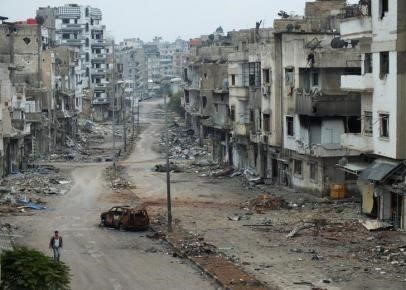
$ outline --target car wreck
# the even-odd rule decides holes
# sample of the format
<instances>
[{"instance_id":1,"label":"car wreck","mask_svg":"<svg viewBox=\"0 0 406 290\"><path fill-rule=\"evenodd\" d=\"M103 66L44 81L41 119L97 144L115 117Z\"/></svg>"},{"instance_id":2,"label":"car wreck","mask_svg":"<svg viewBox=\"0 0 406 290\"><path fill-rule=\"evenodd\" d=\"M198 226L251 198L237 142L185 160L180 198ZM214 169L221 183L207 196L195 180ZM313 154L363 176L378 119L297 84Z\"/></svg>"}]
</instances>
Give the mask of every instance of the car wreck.
<instances>
[{"instance_id":1,"label":"car wreck","mask_svg":"<svg viewBox=\"0 0 406 290\"><path fill-rule=\"evenodd\" d=\"M139 206L134 208L129 206L114 206L109 210L101 214L101 226L111 227L116 228L122 230L128 230L139 231L148 230L150 222L148 214L144 206Z\"/></svg>"}]
</instances>

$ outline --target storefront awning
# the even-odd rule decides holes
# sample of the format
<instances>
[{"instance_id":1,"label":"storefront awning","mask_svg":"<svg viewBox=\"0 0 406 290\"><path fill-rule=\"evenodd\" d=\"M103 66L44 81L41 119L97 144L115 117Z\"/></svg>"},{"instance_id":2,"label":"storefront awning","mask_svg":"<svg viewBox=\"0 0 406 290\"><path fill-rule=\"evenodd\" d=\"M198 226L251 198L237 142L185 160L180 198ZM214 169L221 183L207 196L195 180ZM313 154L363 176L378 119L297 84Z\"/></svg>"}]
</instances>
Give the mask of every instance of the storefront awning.
<instances>
[{"instance_id":1,"label":"storefront awning","mask_svg":"<svg viewBox=\"0 0 406 290\"><path fill-rule=\"evenodd\" d=\"M356 175L358 175L369 166L369 163L355 162L351 163L348 163L344 165L337 164L336 166L346 172Z\"/></svg>"},{"instance_id":2,"label":"storefront awning","mask_svg":"<svg viewBox=\"0 0 406 290\"><path fill-rule=\"evenodd\" d=\"M396 169L402 164L399 162L393 162L381 159L377 159L370 165L364 170L363 170L359 176L359 179L362 180L377 181L381 181L388 176Z\"/></svg>"}]
</instances>

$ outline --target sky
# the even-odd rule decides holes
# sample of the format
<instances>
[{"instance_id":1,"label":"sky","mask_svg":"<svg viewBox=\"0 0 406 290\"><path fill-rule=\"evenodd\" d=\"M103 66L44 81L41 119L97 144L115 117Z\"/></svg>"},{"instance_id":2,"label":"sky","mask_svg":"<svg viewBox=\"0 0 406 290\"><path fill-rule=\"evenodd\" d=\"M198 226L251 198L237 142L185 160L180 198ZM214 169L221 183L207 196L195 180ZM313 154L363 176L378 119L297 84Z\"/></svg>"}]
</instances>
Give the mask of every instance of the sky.
<instances>
[{"instance_id":1,"label":"sky","mask_svg":"<svg viewBox=\"0 0 406 290\"><path fill-rule=\"evenodd\" d=\"M35 17L37 7L50 6L61 6L67 3L73 3L93 6L101 9L103 14L103 22L106 26L106 31L118 41L127 38L138 37L145 41L150 41L156 36L160 36L165 40L172 41L179 37L186 40L205 34L213 33L218 26L222 26L225 32L228 31L255 27L257 21L262 20L265 27L271 27L273 20L281 9L289 13L302 15L304 11L305 0L188 0L74 0L70 1L54 0L0 0L0 15L8 17L10 21L20 20ZM354 3L358 0L348 0L349 3Z\"/></svg>"}]
</instances>

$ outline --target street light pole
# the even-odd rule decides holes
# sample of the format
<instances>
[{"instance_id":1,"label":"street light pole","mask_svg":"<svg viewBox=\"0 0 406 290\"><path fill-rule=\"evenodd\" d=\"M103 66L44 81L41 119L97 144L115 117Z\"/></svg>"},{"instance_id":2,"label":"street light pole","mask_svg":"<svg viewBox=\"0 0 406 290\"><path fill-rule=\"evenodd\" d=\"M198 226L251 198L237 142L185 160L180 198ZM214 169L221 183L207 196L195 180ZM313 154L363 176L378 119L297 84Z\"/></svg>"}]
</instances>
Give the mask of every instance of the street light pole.
<instances>
[{"instance_id":1,"label":"street light pole","mask_svg":"<svg viewBox=\"0 0 406 290\"><path fill-rule=\"evenodd\" d=\"M170 174L169 153L169 134L168 115L167 96L165 92L164 95L165 116L166 142L166 167L167 197L167 220L168 218L167 228L168 232L172 232L172 216L171 197L170 178Z\"/></svg>"},{"instance_id":2,"label":"street light pole","mask_svg":"<svg viewBox=\"0 0 406 290\"><path fill-rule=\"evenodd\" d=\"M116 176L116 170L115 155L116 157L115 150L115 109L116 89L116 84L117 86L116 79L116 69L115 50L115 44L113 39L112 43L113 57L113 101L112 120L112 130L113 144L112 148L113 172L113 177L115 180Z\"/></svg>"},{"instance_id":3,"label":"street light pole","mask_svg":"<svg viewBox=\"0 0 406 290\"><path fill-rule=\"evenodd\" d=\"M124 85L123 90L121 97L121 108L123 121L123 125L124 145L124 152L127 152L127 128L126 123L127 125L126 114L126 98L124 94L125 94L125 87Z\"/></svg>"}]
</instances>

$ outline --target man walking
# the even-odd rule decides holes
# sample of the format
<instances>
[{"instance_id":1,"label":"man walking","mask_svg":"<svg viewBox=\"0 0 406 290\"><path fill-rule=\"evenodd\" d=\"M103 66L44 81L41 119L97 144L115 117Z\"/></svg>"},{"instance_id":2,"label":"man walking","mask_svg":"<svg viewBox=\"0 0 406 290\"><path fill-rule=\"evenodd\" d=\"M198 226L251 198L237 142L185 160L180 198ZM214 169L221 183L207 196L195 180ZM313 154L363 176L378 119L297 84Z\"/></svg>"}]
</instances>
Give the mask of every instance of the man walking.
<instances>
[{"instance_id":1,"label":"man walking","mask_svg":"<svg viewBox=\"0 0 406 290\"><path fill-rule=\"evenodd\" d=\"M55 233L54 236L51 237L49 245L50 246L48 247L53 249L54 259L54 261L59 261L60 259L60 250L63 246L63 243L61 235L60 237L58 231L53 232Z\"/></svg>"}]
</instances>

